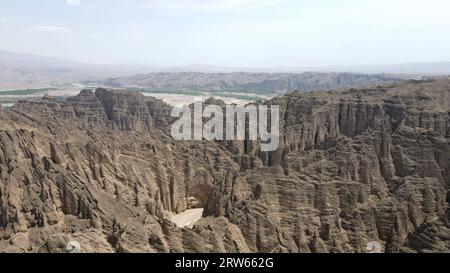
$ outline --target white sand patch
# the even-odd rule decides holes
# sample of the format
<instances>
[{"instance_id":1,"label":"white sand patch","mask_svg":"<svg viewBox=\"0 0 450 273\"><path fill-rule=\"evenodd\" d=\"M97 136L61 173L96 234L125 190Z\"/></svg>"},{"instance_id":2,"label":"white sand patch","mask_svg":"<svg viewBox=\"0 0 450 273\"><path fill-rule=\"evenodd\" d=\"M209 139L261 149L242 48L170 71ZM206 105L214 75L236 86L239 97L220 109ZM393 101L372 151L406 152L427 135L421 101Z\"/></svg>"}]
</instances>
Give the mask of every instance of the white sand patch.
<instances>
[{"instance_id":1,"label":"white sand patch","mask_svg":"<svg viewBox=\"0 0 450 273\"><path fill-rule=\"evenodd\" d=\"M194 209L186 210L186 211L179 214L173 215L170 216L170 221L176 224L178 227L183 228L185 227L192 228L195 223L199 220L200 220L203 214L204 209L202 208L198 208L200 209Z\"/></svg>"},{"instance_id":2,"label":"white sand patch","mask_svg":"<svg viewBox=\"0 0 450 273\"><path fill-rule=\"evenodd\" d=\"M51 96L63 96L61 97L70 96L68 97L76 96L81 92L81 88L79 89L68 89L54 90L50 90L47 92L44 93L48 95Z\"/></svg>"},{"instance_id":3,"label":"white sand patch","mask_svg":"<svg viewBox=\"0 0 450 273\"><path fill-rule=\"evenodd\" d=\"M195 100L193 100L200 97L198 96L178 94L148 93L144 93L142 95L156 98L162 100L168 104L175 107L183 107L184 105L188 105L192 104ZM227 104L247 105L250 101L234 98L228 97L214 96L211 94L206 93L200 96L204 101L211 97L222 100ZM267 97L259 96L263 99ZM244 94L247 95L249 94Z\"/></svg>"}]
</instances>

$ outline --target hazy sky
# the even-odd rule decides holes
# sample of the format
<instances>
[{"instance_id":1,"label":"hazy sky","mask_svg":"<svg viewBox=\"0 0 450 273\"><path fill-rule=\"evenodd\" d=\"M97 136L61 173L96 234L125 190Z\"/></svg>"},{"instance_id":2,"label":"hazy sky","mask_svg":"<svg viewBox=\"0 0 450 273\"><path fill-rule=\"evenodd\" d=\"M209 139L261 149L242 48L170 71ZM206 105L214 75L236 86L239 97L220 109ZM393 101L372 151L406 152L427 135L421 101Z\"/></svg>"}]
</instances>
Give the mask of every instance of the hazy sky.
<instances>
[{"instance_id":1,"label":"hazy sky","mask_svg":"<svg viewBox=\"0 0 450 273\"><path fill-rule=\"evenodd\" d=\"M349 65L362 64L388 64L429 61L450 61L450 1L445 0L221 0L4 0L0 2L0 48L21 52L64 57L76 60L100 63L138 63L162 66L197 64L248 67Z\"/></svg>"}]
</instances>

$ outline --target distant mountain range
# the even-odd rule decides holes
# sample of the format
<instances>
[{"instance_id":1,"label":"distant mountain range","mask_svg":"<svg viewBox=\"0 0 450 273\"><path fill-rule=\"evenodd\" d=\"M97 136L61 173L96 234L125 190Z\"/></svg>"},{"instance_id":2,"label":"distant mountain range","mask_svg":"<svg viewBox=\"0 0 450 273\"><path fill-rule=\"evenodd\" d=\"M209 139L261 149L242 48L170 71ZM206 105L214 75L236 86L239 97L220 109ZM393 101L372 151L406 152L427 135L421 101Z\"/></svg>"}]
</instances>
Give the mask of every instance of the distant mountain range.
<instances>
[{"instance_id":1,"label":"distant mountain range","mask_svg":"<svg viewBox=\"0 0 450 273\"><path fill-rule=\"evenodd\" d=\"M114 65L104 65L84 63L68 60L62 58L32 55L0 50L0 89L21 88L48 86L54 84L70 83L88 80L102 79L108 77L113 77L138 74L139 73L146 73L155 70L148 66L120 64Z\"/></svg>"},{"instance_id":2,"label":"distant mountain range","mask_svg":"<svg viewBox=\"0 0 450 273\"><path fill-rule=\"evenodd\" d=\"M330 90L340 88L346 88L376 84L385 84L397 82L404 79L387 74L330 73L307 72L301 73L258 73L242 72L220 73L185 72L159 73L155 73L142 74L126 77L112 78L98 82L92 82L87 85L97 85L116 88L142 88L152 90L187 91L194 90L209 91L218 91L269 94L284 93L297 90L302 91Z\"/></svg>"},{"instance_id":3,"label":"distant mountain range","mask_svg":"<svg viewBox=\"0 0 450 273\"><path fill-rule=\"evenodd\" d=\"M388 74L405 74L409 78L415 78L421 75L450 75L450 62L430 63L418 63L391 65L369 65L347 66L309 67L284 67L254 68L232 67L224 67L205 65L200 64L165 68L146 65L122 64L113 64L109 65L84 63L60 58L18 53L4 50L0 50L0 88L5 89L19 87L28 87L47 86L53 84L69 83L85 81L99 81L114 78L131 76L139 74L158 73L174 73L187 72L210 73L231 73L236 72L259 73L292 73L319 72L323 73L336 72L375 74L383 73ZM390 77L399 78L405 78L404 75L396 75Z\"/></svg>"},{"instance_id":4,"label":"distant mountain range","mask_svg":"<svg viewBox=\"0 0 450 273\"><path fill-rule=\"evenodd\" d=\"M325 73L334 72L360 73L369 74L379 74L383 73L390 74L426 75L450 75L450 62L424 62L422 63L411 63L387 65L364 65L342 66L303 67L277 67L255 68L229 67L223 67L197 64L199 65L191 65L161 69L157 72L192 72L215 73L246 72L257 73L293 73L316 72L321 72Z\"/></svg>"}]
</instances>

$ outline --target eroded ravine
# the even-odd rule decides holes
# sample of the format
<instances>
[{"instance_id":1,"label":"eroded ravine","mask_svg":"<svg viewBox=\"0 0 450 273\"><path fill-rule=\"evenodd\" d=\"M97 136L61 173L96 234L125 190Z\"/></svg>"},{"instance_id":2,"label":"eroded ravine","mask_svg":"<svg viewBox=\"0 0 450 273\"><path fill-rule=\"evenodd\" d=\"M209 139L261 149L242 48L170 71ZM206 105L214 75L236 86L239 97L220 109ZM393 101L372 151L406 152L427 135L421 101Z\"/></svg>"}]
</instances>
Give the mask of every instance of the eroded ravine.
<instances>
[{"instance_id":1,"label":"eroded ravine","mask_svg":"<svg viewBox=\"0 0 450 273\"><path fill-rule=\"evenodd\" d=\"M169 108L161 101L128 92L99 89L96 93L87 90L63 103L49 97L40 102L20 102L11 109L0 111L0 251L15 252L64 252L68 242L79 242L83 252L346 252L365 251L368 242L378 241L386 252L448 250L448 199L450 164L450 110L445 103L436 111L436 101L429 97L446 97L450 88L450 79L407 83L391 87L306 94L295 93L279 97L271 102L280 104L283 133L279 150L268 154L259 152L257 142L176 142L170 136ZM439 234L427 241L429 234Z\"/></svg>"}]
</instances>

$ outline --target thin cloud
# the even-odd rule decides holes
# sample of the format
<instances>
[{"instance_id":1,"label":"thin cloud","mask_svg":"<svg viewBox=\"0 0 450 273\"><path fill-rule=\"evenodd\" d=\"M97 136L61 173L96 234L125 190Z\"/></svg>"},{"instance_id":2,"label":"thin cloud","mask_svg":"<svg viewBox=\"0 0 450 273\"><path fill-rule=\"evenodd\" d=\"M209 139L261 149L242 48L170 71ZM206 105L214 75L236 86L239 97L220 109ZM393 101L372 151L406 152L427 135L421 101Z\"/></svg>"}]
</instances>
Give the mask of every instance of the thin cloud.
<instances>
[{"instance_id":1,"label":"thin cloud","mask_svg":"<svg viewBox=\"0 0 450 273\"><path fill-rule=\"evenodd\" d=\"M169 1L165 0L148 0L145 5L146 8L151 9L157 11L170 13L171 12L196 11L202 12L206 12L227 11L236 9L245 10L251 10L279 5L280 4L288 2L292 2L292 0L173 0Z\"/></svg>"},{"instance_id":2,"label":"thin cloud","mask_svg":"<svg viewBox=\"0 0 450 273\"><path fill-rule=\"evenodd\" d=\"M80 6L81 4L81 0L65 0L67 5L72 6Z\"/></svg>"},{"instance_id":3,"label":"thin cloud","mask_svg":"<svg viewBox=\"0 0 450 273\"><path fill-rule=\"evenodd\" d=\"M55 26L32 26L34 27L30 27L24 28L24 30L32 32L36 32L53 33L67 33L71 31L69 29L65 27Z\"/></svg>"},{"instance_id":4,"label":"thin cloud","mask_svg":"<svg viewBox=\"0 0 450 273\"><path fill-rule=\"evenodd\" d=\"M96 40L100 40L105 38L105 36L101 34L91 34L90 37L91 39Z\"/></svg>"}]
</instances>

